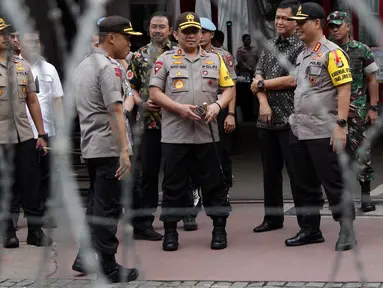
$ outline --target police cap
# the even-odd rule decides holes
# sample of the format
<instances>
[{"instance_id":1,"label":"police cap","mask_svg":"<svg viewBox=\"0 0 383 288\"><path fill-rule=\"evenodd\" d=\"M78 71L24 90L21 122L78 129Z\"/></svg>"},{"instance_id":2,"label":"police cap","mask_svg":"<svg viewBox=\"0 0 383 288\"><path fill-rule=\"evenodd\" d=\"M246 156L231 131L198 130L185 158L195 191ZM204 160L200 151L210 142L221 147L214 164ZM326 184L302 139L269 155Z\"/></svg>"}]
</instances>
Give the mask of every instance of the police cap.
<instances>
[{"instance_id":1,"label":"police cap","mask_svg":"<svg viewBox=\"0 0 383 288\"><path fill-rule=\"evenodd\" d=\"M212 32L216 31L217 28L216 27L213 22L209 19L204 17L201 17L200 20L202 29L208 31Z\"/></svg>"},{"instance_id":2,"label":"police cap","mask_svg":"<svg viewBox=\"0 0 383 288\"><path fill-rule=\"evenodd\" d=\"M7 24L3 18L0 18L0 31L4 30L6 28L12 26L8 24Z\"/></svg>"},{"instance_id":3,"label":"police cap","mask_svg":"<svg viewBox=\"0 0 383 288\"><path fill-rule=\"evenodd\" d=\"M308 20L325 19L326 17L325 12L322 7L318 4L313 2L308 2L306 3L302 3L299 7L297 11L296 15L293 16L288 19L290 20Z\"/></svg>"},{"instance_id":4,"label":"police cap","mask_svg":"<svg viewBox=\"0 0 383 288\"><path fill-rule=\"evenodd\" d=\"M121 16L108 16L110 17L105 17L99 24L99 32L112 32L131 35L143 35L141 34L143 33L134 31L131 22L127 19Z\"/></svg>"},{"instance_id":5,"label":"police cap","mask_svg":"<svg viewBox=\"0 0 383 288\"><path fill-rule=\"evenodd\" d=\"M190 27L201 29L201 24L200 17L196 14L192 12L184 12L177 18L176 23L176 29L184 30Z\"/></svg>"}]
</instances>

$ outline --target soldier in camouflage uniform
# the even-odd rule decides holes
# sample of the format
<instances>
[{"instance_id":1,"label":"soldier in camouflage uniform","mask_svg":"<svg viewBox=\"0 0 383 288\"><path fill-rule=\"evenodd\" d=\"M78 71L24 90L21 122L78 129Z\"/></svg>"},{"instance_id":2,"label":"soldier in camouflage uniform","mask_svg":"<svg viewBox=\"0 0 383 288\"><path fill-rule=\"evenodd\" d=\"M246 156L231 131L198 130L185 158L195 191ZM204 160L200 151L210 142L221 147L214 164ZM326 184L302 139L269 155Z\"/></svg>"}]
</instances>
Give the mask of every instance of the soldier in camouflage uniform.
<instances>
[{"instance_id":1,"label":"soldier in camouflage uniform","mask_svg":"<svg viewBox=\"0 0 383 288\"><path fill-rule=\"evenodd\" d=\"M374 170L371 166L371 150L367 151L363 158L358 157L357 153L363 142L366 138L366 131L369 125L373 125L378 117L378 104L377 106L378 92L376 74L378 67L374 60L373 54L368 46L351 38L350 33L350 20L345 12L339 11L335 11L328 16L328 28L335 42L348 54L353 77L350 108L348 122L349 140L346 148L351 155L355 155L355 159L359 162L359 169L358 177L361 187L361 210L365 212L373 211L376 209L371 200L370 193L370 183L374 178ZM370 97L368 106L367 89Z\"/></svg>"}]
</instances>

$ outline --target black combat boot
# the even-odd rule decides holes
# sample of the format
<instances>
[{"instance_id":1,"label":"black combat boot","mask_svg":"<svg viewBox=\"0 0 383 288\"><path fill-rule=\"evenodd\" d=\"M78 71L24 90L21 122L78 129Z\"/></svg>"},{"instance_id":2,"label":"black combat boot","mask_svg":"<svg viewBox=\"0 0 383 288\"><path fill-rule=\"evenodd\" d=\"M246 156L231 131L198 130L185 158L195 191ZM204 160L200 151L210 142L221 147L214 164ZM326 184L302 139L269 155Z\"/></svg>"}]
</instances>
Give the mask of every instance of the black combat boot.
<instances>
[{"instance_id":1,"label":"black combat boot","mask_svg":"<svg viewBox=\"0 0 383 288\"><path fill-rule=\"evenodd\" d=\"M339 238L336 244L335 250L338 251L345 251L353 249L357 243L354 232L353 227L353 222L351 221L340 221L340 228Z\"/></svg>"},{"instance_id":2,"label":"black combat boot","mask_svg":"<svg viewBox=\"0 0 383 288\"><path fill-rule=\"evenodd\" d=\"M2 243L4 248L18 248L19 246L19 241L16 235L16 230L13 223L13 222L12 218L11 220L8 220L6 224L5 232L3 235Z\"/></svg>"},{"instance_id":3,"label":"black combat boot","mask_svg":"<svg viewBox=\"0 0 383 288\"><path fill-rule=\"evenodd\" d=\"M309 215L302 215L299 220L300 225L302 229L293 237L285 240L285 246L299 246L324 242L325 240L320 229L319 230L320 222L320 218L321 218L320 214L313 214Z\"/></svg>"},{"instance_id":4,"label":"black combat boot","mask_svg":"<svg viewBox=\"0 0 383 288\"><path fill-rule=\"evenodd\" d=\"M178 242L177 222L164 222L165 233L164 235L163 246L163 250L166 251L174 251L178 250L179 243Z\"/></svg>"},{"instance_id":5,"label":"black combat boot","mask_svg":"<svg viewBox=\"0 0 383 288\"><path fill-rule=\"evenodd\" d=\"M226 223L226 218L220 217L216 217L218 218L213 218L213 222L214 228L212 233L211 248L211 249L215 250L219 250L224 249L227 247L227 242Z\"/></svg>"},{"instance_id":6,"label":"black combat boot","mask_svg":"<svg viewBox=\"0 0 383 288\"><path fill-rule=\"evenodd\" d=\"M194 231L198 230L198 225L194 216L186 216L181 220L183 220L184 226L184 230L187 231Z\"/></svg>"},{"instance_id":7,"label":"black combat boot","mask_svg":"<svg viewBox=\"0 0 383 288\"><path fill-rule=\"evenodd\" d=\"M40 220L34 219L36 220L31 220L31 216L30 218L27 218L28 223L28 227L27 244L29 245L33 245L38 247L42 247L44 246L48 247L52 245L53 242L51 238L44 233L42 229L42 223L40 218Z\"/></svg>"},{"instance_id":8,"label":"black combat boot","mask_svg":"<svg viewBox=\"0 0 383 288\"><path fill-rule=\"evenodd\" d=\"M368 182L360 182L361 188L361 207L360 209L364 212L368 212L375 211L376 209L375 205L372 202L372 200L370 194L370 181L366 181Z\"/></svg>"}]
</instances>

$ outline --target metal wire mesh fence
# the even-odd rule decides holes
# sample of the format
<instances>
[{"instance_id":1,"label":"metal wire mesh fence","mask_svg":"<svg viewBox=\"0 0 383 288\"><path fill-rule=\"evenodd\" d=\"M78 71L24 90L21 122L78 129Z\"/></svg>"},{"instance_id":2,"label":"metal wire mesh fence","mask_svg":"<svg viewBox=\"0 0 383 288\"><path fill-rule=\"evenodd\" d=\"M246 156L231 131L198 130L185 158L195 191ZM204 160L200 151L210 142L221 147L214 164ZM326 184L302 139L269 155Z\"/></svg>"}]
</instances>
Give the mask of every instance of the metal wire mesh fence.
<instances>
[{"instance_id":1,"label":"metal wire mesh fence","mask_svg":"<svg viewBox=\"0 0 383 288\"><path fill-rule=\"evenodd\" d=\"M100 268L93 258L94 252L91 245L91 236L87 221L84 217L84 211L83 202L78 192L79 188L73 169L73 154L76 153L71 140L76 116L75 100L76 94L74 87L75 80L73 72L90 50L92 35L97 34L97 28L95 24L99 18L105 15L108 0L88 0L85 11L81 15L79 4L71 0L64 1L69 9L70 14L76 24L77 32L73 41L72 50L68 52L64 27L62 23L62 12L59 6L60 1L49 0L41 1L41 5L47 7L47 16L53 24L54 35L56 38L58 54L63 58L65 80L63 84L65 109L61 113L54 115L58 136L50 144L49 151L52 161L51 197L48 202L48 215L55 219L65 218L75 239L80 240L84 250L87 269L91 276L99 274ZM135 244L132 239L133 229L130 224L130 219L135 215L144 215L151 214L152 210L131 211L131 207L134 175L131 173L123 182L123 194L122 201L125 212L121 219L123 230L123 238L121 242L124 267L130 259L134 259L135 264L140 271L141 278L145 280L145 273L140 266L140 257L135 248ZM37 30L36 21L31 15L30 11L22 0L1 0L0 5L1 16L10 21L17 31L23 34ZM0 148L1 202L1 219L7 219L11 217L8 212L11 198L12 174L15 168L13 164L14 149L8 149L6 155ZM350 159L339 144L339 160L342 166L345 192L342 207L347 208L352 201L353 187L351 183L358 173L359 165L354 159ZM357 15L361 24L368 28L368 32L376 39L380 39L382 28L381 23L377 20L367 16L371 14L365 1L349 0L341 2ZM51 261L52 253L57 256L55 243L50 247L43 248L36 279L38 286L45 286L44 281L46 277L54 276L59 264L56 261L54 270L46 267ZM364 156L367 150L371 148L371 143L381 134L382 122L380 117L376 124L369 129L367 139L359 151L360 157ZM268 45L268 40L261 31L265 31L264 27L249 27L253 32L256 42L268 51L272 52L277 48ZM132 163L132 171L136 168L139 148L141 142L142 128L135 126L133 148L135 152ZM368 281L365 273L358 246L353 250L355 262L362 283ZM329 281L334 282L340 266L342 254L338 253L329 276ZM284 55L277 52L279 63L292 74L295 69ZM325 108L313 94L313 105L323 117L329 117ZM99 278L92 282L94 286L105 287L106 279ZM97 219L93 216L91 220L100 225L108 224L110 219ZM144 56L152 65L156 59L151 59L152 55L158 55L157 50ZM230 18L237 22L244 21L242 16L233 14ZM8 82L11 92L16 88L16 83ZM307 84L304 89L310 90L310 83L305 79L300 79ZM13 116L14 108L9 101L9 113ZM6 265L0 256L0 270ZM230 13L229 3L228 7L222 6L226 13ZM180 207L180 213L188 213L187 209ZM47 234L52 237L53 232L50 227ZM57 242L67 241L66 236L61 240L56 238ZM221 5L218 0L213 1L216 6ZM9 51L8 61L11 61L11 51ZM267 25L259 20L258 25ZM4 232L5 227L3 224L0 229ZM164 7L160 0L158 6ZM332 131L334 127L327 127ZM42 42L46 46L50 44ZM15 128L9 127L10 131Z\"/></svg>"}]
</instances>

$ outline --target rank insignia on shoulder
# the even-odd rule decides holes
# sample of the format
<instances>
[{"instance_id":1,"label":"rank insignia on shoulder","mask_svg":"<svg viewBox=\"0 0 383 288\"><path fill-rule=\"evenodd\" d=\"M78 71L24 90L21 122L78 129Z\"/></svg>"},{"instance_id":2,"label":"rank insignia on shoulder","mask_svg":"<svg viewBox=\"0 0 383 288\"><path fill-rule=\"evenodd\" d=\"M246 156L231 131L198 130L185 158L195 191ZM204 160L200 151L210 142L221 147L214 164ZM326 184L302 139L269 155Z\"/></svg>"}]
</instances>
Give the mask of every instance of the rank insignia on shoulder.
<instances>
[{"instance_id":1,"label":"rank insignia on shoulder","mask_svg":"<svg viewBox=\"0 0 383 288\"><path fill-rule=\"evenodd\" d=\"M318 42L315 47L314 46L313 52L318 52L322 44L319 42Z\"/></svg>"},{"instance_id":2,"label":"rank insignia on shoulder","mask_svg":"<svg viewBox=\"0 0 383 288\"><path fill-rule=\"evenodd\" d=\"M127 79L130 80L132 79L134 75L132 71L130 69L127 73Z\"/></svg>"}]
</instances>

